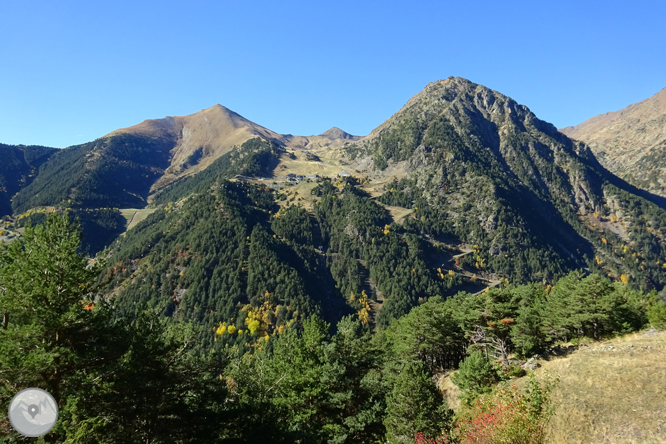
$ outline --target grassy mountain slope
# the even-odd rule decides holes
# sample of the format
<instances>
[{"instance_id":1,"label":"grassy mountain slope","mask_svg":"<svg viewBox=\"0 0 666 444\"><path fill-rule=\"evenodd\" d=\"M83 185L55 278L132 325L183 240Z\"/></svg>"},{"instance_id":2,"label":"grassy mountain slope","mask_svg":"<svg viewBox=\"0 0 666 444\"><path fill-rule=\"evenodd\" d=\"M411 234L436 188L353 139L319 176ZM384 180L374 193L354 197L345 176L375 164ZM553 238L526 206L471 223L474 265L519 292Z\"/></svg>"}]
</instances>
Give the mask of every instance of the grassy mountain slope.
<instances>
[{"instance_id":1,"label":"grassy mountain slope","mask_svg":"<svg viewBox=\"0 0 666 444\"><path fill-rule=\"evenodd\" d=\"M163 175L152 187L152 191L156 191L176 180L183 177L192 175L204 170L214 161L231 150L235 146L239 146L249 139L258 137L267 140L272 140L282 144L286 143L286 139L282 136L247 119L221 105L217 104L212 107L187 116L167 117L163 119L147 120L135 126L114 131L109 136L125 134L140 135L146 137L170 137L174 144L168 166Z\"/></svg>"},{"instance_id":2,"label":"grassy mountain slope","mask_svg":"<svg viewBox=\"0 0 666 444\"><path fill-rule=\"evenodd\" d=\"M31 183L37 174L41 165L49 159L49 157L56 153L58 149L40 146L9 145L0 144L0 157L3 161L0 165L0 216L8 215L12 213L11 204L12 197L23 188Z\"/></svg>"},{"instance_id":3,"label":"grassy mountain slope","mask_svg":"<svg viewBox=\"0 0 666 444\"><path fill-rule=\"evenodd\" d=\"M666 404L662 382L666 376L666 332L647 331L606 341L591 343L563 357L541 362L542 366L535 372L539 378L547 375L560 379L553 394L555 413L549 426L547 442L558 444L563 443L572 444L596 442L623 443L666 443Z\"/></svg>"},{"instance_id":4,"label":"grassy mountain slope","mask_svg":"<svg viewBox=\"0 0 666 444\"><path fill-rule=\"evenodd\" d=\"M559 130L570 137L587 143L603 165L617 175L636 186L662 196L666 196L666 140L666 88L649 98L620 110L596 116L576 126L563 128Z\"/></svg>"}]
</instances>

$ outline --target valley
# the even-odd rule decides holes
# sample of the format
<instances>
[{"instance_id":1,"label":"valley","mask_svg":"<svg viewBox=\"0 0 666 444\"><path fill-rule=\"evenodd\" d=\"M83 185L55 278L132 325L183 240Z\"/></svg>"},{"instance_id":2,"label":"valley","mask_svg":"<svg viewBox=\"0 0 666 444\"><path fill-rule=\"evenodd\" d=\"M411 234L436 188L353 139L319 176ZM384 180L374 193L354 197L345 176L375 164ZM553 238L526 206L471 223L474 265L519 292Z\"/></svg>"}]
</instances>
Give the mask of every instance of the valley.
<instances>
[{"instance_id":1,"label":"valley","mask_svg":"<svg viewBox=\"0 0 666 444\"><path fill-rule=\"evenodd\" d=\"M125 400L113 387L153 380L152 371L165 372L196 397L210 397L211 417L232 416L218 432L224 439L262 442L379 442L387 435L394 442L412 442L416 432L453 433L453 424L464 426L472 401L488 394L500 396L507 380L528 388L520 396L528 397L549 390L539 369L536 383L520 379L538 355L556 352L565 344L595 344L657 325L666 328L666 209L659 198L607 171L595 148L569 137L509 97L457 76L429 84L367 136L353 136L335 127L315 137L278 134L218 104L191 115L148 120L89 142L57 151L39 147L39 163L20 162L19 173L0 171L3 180L12 186L0 236L7 249L2 263L0 308L20 312L19 320L47 314L20 311L57 287L21 273L56 275L71 283L63 313L72 311L99 349L87 350L78 332L68 339L100 366L97 378L109 384L102 403L84 407L90 411ZM565 382L551 393L557 408L550 426L535 420L534 427L564 443L562 424L570 420L565 399L581 387L594 394L593 383L566 380L565 362L578 366L575 374L585 375L582 347L570 360L538 360ZM67 257L73 278L65 276L49 257ZM584 398L576 414L585 417L598 411ZM15 303L3 289L9 288L25 302ZM593 426L588 423L575 431L577 440ZM613 415L605 415L603 428L610 431ZM39 251L38 263L24 254ZM114 412L124 424L135 420ZM178 412L194 412L191 406L180 406Z\"/></svg>"}]
</instances>

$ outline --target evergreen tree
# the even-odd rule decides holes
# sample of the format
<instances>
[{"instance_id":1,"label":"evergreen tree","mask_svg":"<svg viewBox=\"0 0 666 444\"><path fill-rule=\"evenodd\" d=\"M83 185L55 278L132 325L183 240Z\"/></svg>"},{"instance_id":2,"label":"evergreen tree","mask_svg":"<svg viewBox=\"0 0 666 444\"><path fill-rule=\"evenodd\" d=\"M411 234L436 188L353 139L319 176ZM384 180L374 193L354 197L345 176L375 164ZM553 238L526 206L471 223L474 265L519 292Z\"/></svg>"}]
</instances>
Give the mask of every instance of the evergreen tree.
<instances>
[{"instance_id":1,"label":"evergreen tree","mask_svg":"<svg viewBox=\"0 0 666 444\"><path fill-rule=\"evenodd\" d=\"M391 338L394 356L401 361L418 360L422 361L428 370L432 373L450 368L455 368L464 355L466 343L463 332L452 316L452 308L444 303L440 297L433 297L423 304L414 308L406 315L395 322L388 328L387 333Z\"/></svg>"},{"instance_id":2,"label":"evergreen tree","mask_svg":"<svg viewBox=\"0 0 666 444\"><path fill-rule=\"evenodd\" d=\"M464 400L469 401L479 394L491 391L491 387L499 381L497 371L481 350L474 350L464 361L460 366L459 370L451 376L451 381L459 387L462 393Z\"/></svg>"},{"instance_id":3,"label":"evergreen tree","mask_svg":"<svg viewBox=\"0 0 666 444\"><path fill-rule=\"evenodd\" d=\"M97 274L101 264L90 262L78 253L80 235L76 225L71 224L67 216L50 214L43 226L27 227L23 237L10 245L0 257L0 311L4 319L0 332L0 401L5 412L14 393L28 387L40 387L52 393L59 407L59 419L54 429L44 438L46 442L92 443L135 443L197 442L217 439L224 430L223 412L224 386L213 379L222 367L212 359L196 357L195 350L200 340L193 330L186 334L187 326L166 326L166 320L155 319L155 314L140 316L135 322L114 319L115 312L98 294ZM14 440L22 440L5 421L1 421L2 433Z\"/></svg>"},{"instance_id":4,"label":"evergreen tree","mask_svg":"<svg viewBox=\"0 0 666 444\"><path fill-rule=\"evenodd\" d=\"M2 399L6 403L11 394L30 386L42 387L51 393L59 404L64 401L71 390L75 390L79 381L70 379L79 371L91 368L97 360L95 353L104 339L101 335L108 318L107 310L91 310L97 289L96 278L100 268L99 262L89 265L87 259L76 253L80 243L80 236L77 227L71 224L68 217L52 214L47 218L46 223L35 228L27 226L22 238L12 243L0 256L0 311L3 317L0 344L0 368L2 372Z\"/></svg>"},{"instance_id":5,"label":"evergreen tree","mask_svg":"<svg viewBox=\"0 0 666 444\"><path fill-rule=\"evenodd\" d=\"M450 419L452 415L422 362L413 361L406 364L397 377L393 388L387 399L387 407L384 422L389 443L412 443L416 433L421 432L432 436L439 435L448 429Z\"/></svg>"}]
</instances>

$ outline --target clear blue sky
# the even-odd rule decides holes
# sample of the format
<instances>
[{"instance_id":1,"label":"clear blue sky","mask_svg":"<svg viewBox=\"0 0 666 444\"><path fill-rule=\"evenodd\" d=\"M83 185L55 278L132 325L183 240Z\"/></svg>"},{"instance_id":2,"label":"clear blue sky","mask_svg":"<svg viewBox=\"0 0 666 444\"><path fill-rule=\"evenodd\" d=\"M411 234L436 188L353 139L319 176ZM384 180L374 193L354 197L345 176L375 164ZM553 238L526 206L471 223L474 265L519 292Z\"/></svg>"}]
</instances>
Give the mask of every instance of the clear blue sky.
<instances>
[{"instance_id":1,"label":"clear blue sky","mask_svg":"<svg viewBox=\"0 0 666 444\"><path fill-rule=\"evenodd\" d=\"M337 126L352 134L365 135L385 120L428 83L451 75L461 76L509 95L558 127L576 124L596 114L619 109L651 96L666 86L666 3L662 1L421 1L222 1L55 1L5 0L0 9L0 142L48 145L62 147L92 140L118 128L132 125L149 118L189 114L219 103L276 132L309 135Z\"/></svg>"}]
</instances>

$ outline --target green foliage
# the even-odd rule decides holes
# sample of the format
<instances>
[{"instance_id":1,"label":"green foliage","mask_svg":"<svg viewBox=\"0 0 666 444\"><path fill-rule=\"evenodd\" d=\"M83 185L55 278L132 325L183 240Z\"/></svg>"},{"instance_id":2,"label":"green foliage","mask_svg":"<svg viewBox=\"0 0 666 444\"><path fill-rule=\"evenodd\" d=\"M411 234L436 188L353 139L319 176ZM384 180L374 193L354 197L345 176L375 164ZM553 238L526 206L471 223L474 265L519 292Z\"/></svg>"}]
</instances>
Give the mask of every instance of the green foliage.
<instances>
[{"instance_id":1,"label":"green foliage","mask_svg":"<svg viewBox=\"0 0 666 444\"><path fill-rule=\"evenodd\" d=\"M489 393L496 382L519 370L515 365L501 371L491 358L502 359L496 350L527 352L551 346L564 335L603 337L638 328L663 311L655 292L647 296L622 284L611 284L597 275L569 274L548 291L543 285L505 286L474 296L462 293L447 299L432 297L373 337L355 316L342 318L332 336L328 323L307 314L322 309L310 291L308 255L307 217L299 207L287 210L293 220L304 222L280 228L284 241L270 235L268 213L274 204L269 191L224 181L216 191L192 197L179 206L157 211L119 246L113 261L96 281L102 263L91 264L77 253L80 233L65 215L49 214L43 226L26 227L25 236L9 246L0 258L0 312L3 316L0 342L1 400L5 408L13 393L27 386L43 386L58 398L62 419L49 437L54 442L217 442L225 438L257 442L320 443L410 442L420 432L439 437L451 428L452 417L433 381L435 376L457 366L467 345L475 348L452 377L468 403L479 393ZM547 392L532 383L525 393L483 398L491 400L503 399L516 413L497 422L501 436L521 437L529 425L539 428L548 402ZM154 304L147 312L140 297L159 278L189 289L181 300L148 298ZM114 304L130 316L123 317L99 296L106 279L116 280ZM457 419L462 431L482 426L477 420L494 409L489 408ZM229 311L223 316L207 308L215 302ZM182 224L191 228L190 238L174 228ZM420 250L407 236L407 253ZM213 293L202 293L203 284L217 288ZM255 224L251 233L245 231L250 222ZM361 226L362 217L351 221Z\"/></svg>"},{"instance_id":2,"label":"green foliage","mask_svg":"<svg viewBox=\"0 0 666 444\"><path fill-rule=\"evenodd\" d=\"M208 192L192 196L176 206L170 205L154 213L130 231L112 247L112 256L103 276L110 280L106 291L116 293L116 304L123 313L130 314L143 303L162 310L165 315L181 320L193 321L204 326L204 346L222 350L228 344L241 354L265 332L272 334L275 329L282 329L314 313L335 320L339 308L335 303L321 304L325 265L311 244L312 232L307 229L309 220L305 212L296 208L287 212L287 220L301 221L294 226L278 222L282 216L276 218L269 224L270 214L276 215L278 209L271 192L262 187L224 181ZM248 311L261 314L263 327L247 336L246 318ZM221 323L234 326L235 332L226 331L219 335L214 333ZM285 238L279 239L271 226Z\"/></svg>"},{"instance_id":3,"label":"green foliage","mask_svg":"<svg viewBox=\"0 0 666 444\"><path fill-rule=\"evenodd\" d=\"M102 208L98 209L78 209L72 210L72 215L79 222L82 236L81 241L81 250L90 255L94 255L112 243L126 228L127 221L117 208Z\"/></svg>"},{"instance_id":4,"label":"green foliage","mask_svg":"<svg viewBox=\"0 0 666 444\"><path fill-rule=\"evenodd\" d=\"M340 197L332 191L322 195L315 208L315 214L319 223L324 241L328 246L328 252L338 255L330 260L331 271L344 297L349 298L352 293L357 296L362 289L362 284L365 279L363 268L367 269L368 276L383 294L385 301L376 321L379 326L386 327L392 320L405 314L421 300L437 295L452 294L452 289L461 283L461 276L447 276L443 280L427 263L426 245L417 232L405 230L394 224L387 227L388 215L383 208L347 185ZM354 261L363 261L363 267L353 264ZM317 192L324 193L324 187Z\"/></svg>"},{"instance_id":5,"label":"green foliage","mask_svg":"<svg viewBox=\"0 0 666 444\"><path fill-rule=\"evenodd\" d=\"M44 226L26 227L24 236L10 245L0 257L0 311L3 317L1 348L3 376L2 395L4 402L8 401L7 397L24 387L42 386L52 393L58 403L65 399L69 384L77 383L68 379L75 370L82 370L91 360L86 356L96 341L87 339L88 333L94 330L104 313L85 309L85 304L91 304L96 287L94 283L100 266L87 267L87 260L77 254L79 243L79 233L66 217L50 215Z\"/></svg>"},{"instance_id":6,"label":"green foliage","mask_svg":"<svg viewBox=\"0 0 666 444\"><path fill-rule=\"evenodd\" d=\"M654 298L654 299L647 308L647 317L650 324L654 327L662 330L666 329L666 303L660 299Z\"/></svg>"},{"instance_id":7,"label":"green foliage","mask_svg":"<svg viewBox=\"0 0 666 444\"><path fill-rule=\"evenodd\" d=\"M46 442L105 443L177 442L182 443L215 440L222 434L224 386L214 379L219 362L192 353L199 342L197 331L186 325L170 325L151 314L140 314L134 322L114 321L113 308L98 297L96 278L102 263L88 264L88 260L79 254L79 231L66 217L51 213L43 226L27 227L23 237L10 245L0 257L0 311L3 321L0 331L0 402L5 412L12 396L20 390L29 387L42 387L53 395L59 407L59 421L46 438ZM24 441L3 420L1 433L12 441Z\"/></svg>"},{"instance_id":8,"label":"green foliage","mask_svg":"<svg viewBox=\"0 0 666 444\"><path fill-rule=\"evenodd\" d=\"M81 251L89 255L94 255L112 243L125 228L127 222L118 209L114 208L103 208L99 209L53 210L60 214L68 213L76 221L81 232ZM19 228L30 224L34 226L45 223L47 216L47 211L44 209L36 211L31 211L19 217L16 224Z\"/></svg>"},{"instance_id":9,"label":"green foliage","mask_svg":"<svg viewBox=\"0 0 666 444\"><path fill-rule=\"evenodd\" d=\"M294 206L290 206L285 209L280 210L272 219L271 228L277 235L282 237L289 241L301 244L307 244L312 245L313 241L313 231L308 213L302 208Z\"/></svg>"},{"instance_id":10,"label":"green foliage","mask_svg":"<svg viewBox=\"0 0 666 444\"><path fill-rule=\"evenodd\" d=\"M10 145L0 144L0 157L2 160L0 167L0 216L8 215L12 214L11 201L12 197L21 189L30 184L38 174L40 166L50 158L58 149L39 146Z\"/></svg>"},{"instance_id":11,"label":"green foliage","mask_svg":"<svg viewBox=\"0 0 666 444\"><path fill-rule=\"evenodd\" d=\"M249 441L309 443L361 443L378 441L383 435L382 417L385 387L381 384L377 351L368 347L369 340L368 333L363 331L358 321L347 317L338 324L338 333L331 338L328 334L328 324L315 317L304 320L302 332L292 327L273 341L272 354L264 347L232 364L229 375L233 398L247 413L239 435Z\"/></svg>"},{"instance_id":12,"label":"green foliage","mask_svg":"<svg viewBox=\"0 0 666 444\"><path fill-rule=\"evenodd\" d=\"M49 159L40 169L39 174L31 184L21 190L14 198L12 205L14 213L20 213L39 206L59 206L77 208L140 208L145 206L150 188L168 165L170 152L174 145L173 141L128 134L123 134L99 139L93 142L60 150L53 155Z\"/></svg>"},{"instance_id":13,"label":"green foliage","mask_svg":"<svg viewBox=\"0 0 666 444\"><path fill-rule=\"evenodd\" d=\"M496 367L484 354L481 350L475 350L461 363L458 371L451 376L451 381L461 389L463 399L467 402L471 402L471 400L479 394L491 392L493 385L500 381Z\"/></svg>"},{"instance_id":14,"label":"green foliage","mask_svg":"<svg viewBox=\"0 0 666 444\"><path fill-rule=\"evenodd\" d=\"M620 285L613 286L606 280L595 274L586 277L578 270L559 280L547 298L542 329L549 341L561 340L565 341L577 337L590 337L595 339L638 329L645 323L644 315L640 314L635 305L635 301L628 298Z\"/></svg>"},{"instance_id":15,"label":"green foliage","mask_svg":"<svg viewBox=\"0 0 666 444\"><path fill-rule=\"evenodd\" d=\"M397 377L391 393L387 396L387 407L384 422L389 443L399 443L412 442L417 431L432 434L439 434L448 427L448 422L452 417L452 413L447 407L441 395L435 386L430 375L425 369L424 363L413 361L406 364Z\"/></svg>"},{"instance_id":16,"label":"green foliage","mask_svg":"<svg viewBox=\"0 0 666 444\"><path fill-rule=\"evenodd\" d=\"M423 304L413 308L408 314L397 320L388 328L386 333L392 345L392 352L394 356L404 361L420 360L428 371L432 374L456 367L463 357L467 342L464 337L463 331L453 317L453 307L438 297L434 297Z\"/></svg>"}]
</instances>

